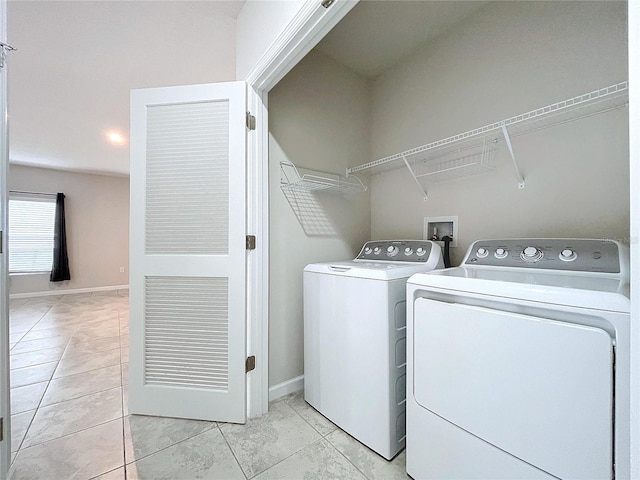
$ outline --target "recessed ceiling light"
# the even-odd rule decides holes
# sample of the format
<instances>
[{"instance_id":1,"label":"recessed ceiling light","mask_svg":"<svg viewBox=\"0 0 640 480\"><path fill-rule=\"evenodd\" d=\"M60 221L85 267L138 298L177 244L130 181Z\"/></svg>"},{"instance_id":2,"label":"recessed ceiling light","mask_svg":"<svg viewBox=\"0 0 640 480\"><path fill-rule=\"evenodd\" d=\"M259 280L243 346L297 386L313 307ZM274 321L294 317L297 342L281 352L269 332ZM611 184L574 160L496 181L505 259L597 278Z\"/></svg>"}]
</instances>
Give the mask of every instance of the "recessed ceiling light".
<instances>
[{"instance_id":1,"label":"recessed ceiling light","mask_svg":"<svg viewBox=\"0 0 640 480\"><path fill-rule=\"evenodd\" d=\"M126 139L123 135L116 131L109 131L105 133L107 138L112 144L117 145L122 145L126 143Z\"/></svg>"}]
</instances>

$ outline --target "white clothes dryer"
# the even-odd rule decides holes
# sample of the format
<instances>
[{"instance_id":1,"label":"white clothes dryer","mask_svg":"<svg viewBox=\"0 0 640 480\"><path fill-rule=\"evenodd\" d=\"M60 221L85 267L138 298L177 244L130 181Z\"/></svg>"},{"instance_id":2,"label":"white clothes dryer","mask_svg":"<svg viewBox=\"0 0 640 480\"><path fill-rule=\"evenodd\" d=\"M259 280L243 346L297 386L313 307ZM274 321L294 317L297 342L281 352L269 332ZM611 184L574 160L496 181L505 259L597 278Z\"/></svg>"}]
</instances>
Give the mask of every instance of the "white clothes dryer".
<instances>
[{"instance_id":1,"label":"white clothes dryer","mask_svg":"<svg viewBox=\"0 0 640 480\"><path fill-rule=\"evenodd\" d=\"M412 276L407 285L408 316L407 473L416 479L629 479L630 473L629 408L630 357L629 249L615 241L578 239L479 240L470 247L460 267Z\"/></svg>"},{"instance_id":2,"label":"white clothes dryer","mask_svg":"<svg viewBox=\"0 0 640 480\"><path fill-rule=\"evenodd\" d=\"M312 264L304 269L304 393L307 402L326 417L352 436L387 459L393 458L405 446L406 376L406 281L413 274L443 267L440 246L428 240L368 241L354 261Z\"/></svg>"}]
</instances>

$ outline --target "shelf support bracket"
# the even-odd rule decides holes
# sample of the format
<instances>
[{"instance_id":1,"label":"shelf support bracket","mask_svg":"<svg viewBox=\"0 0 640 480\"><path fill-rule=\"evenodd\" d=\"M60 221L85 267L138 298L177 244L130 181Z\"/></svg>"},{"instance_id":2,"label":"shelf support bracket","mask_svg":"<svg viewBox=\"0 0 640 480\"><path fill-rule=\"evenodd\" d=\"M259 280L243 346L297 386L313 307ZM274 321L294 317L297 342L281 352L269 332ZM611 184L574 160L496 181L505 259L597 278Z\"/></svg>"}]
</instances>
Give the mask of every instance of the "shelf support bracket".
<instances>
[{"instance_id":1,"label":"shelf support bracket","mask_svg":"<svg viewBox=\"0 0 640 480\"><path fill-rule=\"evenodd\" d=\"M506 125L503 122L501 125L502 132L509 151L510 155L512 159L518 181L518 188L523 189L525 185L524 179L521 173L516 160L513 149L511 141Z\"/></svg>"},{"instance_id":2,"label":"shelf support bracket","mask_svg":"<svg viewBox=\"0 0 640 480\"><path fill-rule=\"evenodd\" d=\"M428 196L425 190L418 180L410 164L404 155L400 155L415 182L423 196L424 201L427 201L428 197Z\"/></svg>"}]
</instances>

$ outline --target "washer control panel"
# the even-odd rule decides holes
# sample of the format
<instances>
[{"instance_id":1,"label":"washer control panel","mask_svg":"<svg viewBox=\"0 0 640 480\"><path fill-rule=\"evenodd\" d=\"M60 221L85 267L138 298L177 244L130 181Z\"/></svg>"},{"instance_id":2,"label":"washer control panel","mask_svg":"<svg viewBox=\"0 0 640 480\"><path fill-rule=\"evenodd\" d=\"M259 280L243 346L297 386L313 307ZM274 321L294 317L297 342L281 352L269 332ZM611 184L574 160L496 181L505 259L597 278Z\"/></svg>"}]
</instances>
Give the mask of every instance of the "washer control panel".
<instances>
[{"instance_id":1,"label":"washer control panel","mask_svg":"<svg viewBox=\"0 0 640 480\"><path fill-rule=\"evenodd\" d=\"M580 239L511 239L509 240L486 240L474 242L469 249L462 265L474 265L519 267L540 269L608 273L621 273L620 265L621 259L618 244L610 240Z\"/></svg>"},{"instance_id":2,"label":"washer control panel","mask_svg":"<svg viewBox=\"0 0 640 480\"><path fill-rule=\"evenodd\" d=\"M367 260L422 263L426 263L431 253L432 243L426 240L391 240L389 241L371 241L366 243L356 258L356 260Z\"/></svg>"}]
</instances>

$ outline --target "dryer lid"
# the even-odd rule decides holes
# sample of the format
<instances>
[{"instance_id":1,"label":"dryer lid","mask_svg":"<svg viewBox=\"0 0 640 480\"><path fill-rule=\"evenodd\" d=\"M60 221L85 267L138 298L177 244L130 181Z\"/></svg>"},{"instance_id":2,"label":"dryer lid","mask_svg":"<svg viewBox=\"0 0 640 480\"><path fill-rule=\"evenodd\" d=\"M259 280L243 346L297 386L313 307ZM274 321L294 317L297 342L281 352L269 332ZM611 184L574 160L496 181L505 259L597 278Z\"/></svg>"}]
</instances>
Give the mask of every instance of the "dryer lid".
<instances>
[{"instance_id":1,"label":"dryer lid","mask_svg":"<svg viewBox=\"0 0 640 480\"><path fill-rule=\"evenodd\" d=\"M458 267L449 269L414 275L407 281L412 285L458 291L462 294L473 293L512 299L526 300L543 303L629 313L630 309L630 297L629 284L619 277L613 276L544 271L535 271L509 268L465 267Z\"/></svg>"}]
</instances>

